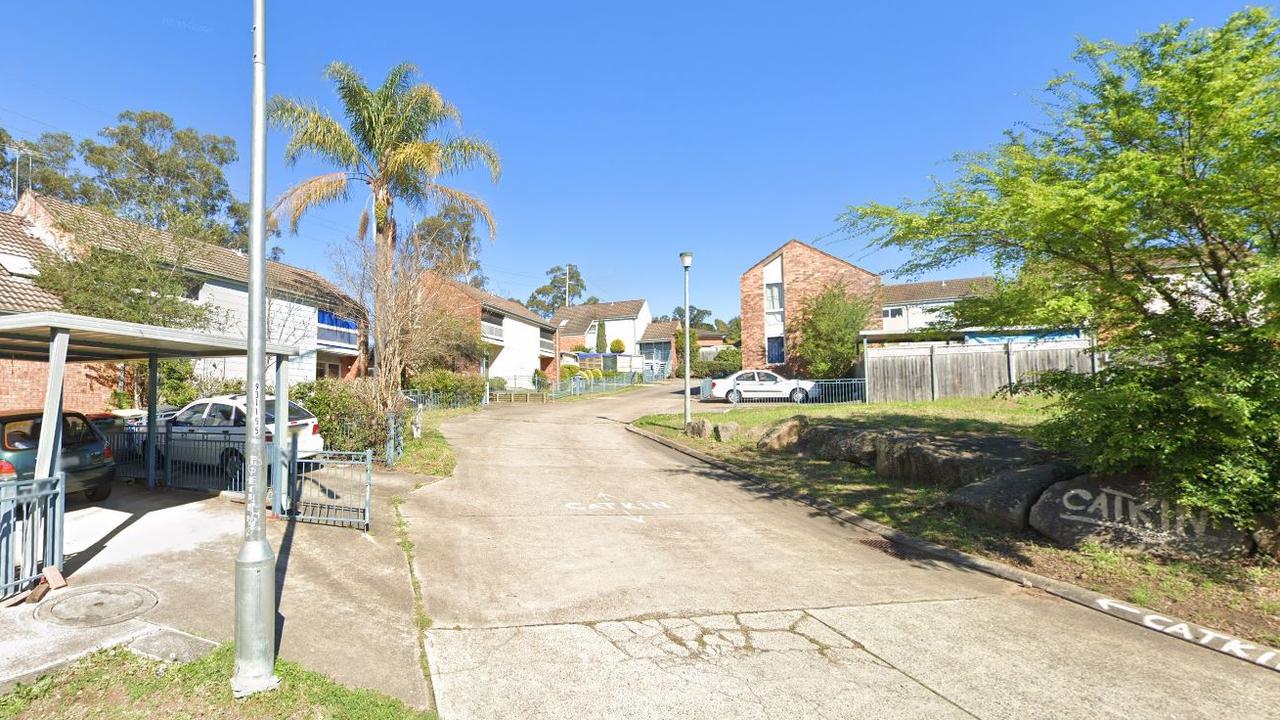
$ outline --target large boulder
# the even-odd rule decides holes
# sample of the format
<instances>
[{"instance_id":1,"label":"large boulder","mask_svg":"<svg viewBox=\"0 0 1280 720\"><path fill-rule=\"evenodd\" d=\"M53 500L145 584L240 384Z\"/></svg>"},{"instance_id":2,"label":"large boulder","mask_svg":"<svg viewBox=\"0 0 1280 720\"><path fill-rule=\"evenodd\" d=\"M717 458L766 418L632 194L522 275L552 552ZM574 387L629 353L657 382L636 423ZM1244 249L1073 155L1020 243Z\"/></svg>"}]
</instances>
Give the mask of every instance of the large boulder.
<instances>
[{"instance_id":1,"label":"large boulder","mask_svg":"<svg viewBox=\"0 0 1280 720\"><path fill-rule=\"evenodd\" d=\"M1026 439L1003 435L961 434L945 436L931 436L888 431L875 437L875 468L880 476L916 484L928 484L944 487L957 487L993 476L1006 469L1043 463L1052 458L1046 451Z\"/></svg>"},{"instance_id":2,"label":"large boulder","mask_svg":"<svg viewBox=\"0 0 1280 720\"><path fill-rule=\"evenodd\" d=\"M738 423L732 422L715 424L714 429L714 436L717 441L722 442L728 442L734 439L738 433L739 427Z\"/></svg>"},{"instance_id":3,"label":"large boulder","mask_svg":"<svg viewBox=\"0 0 1280 720\"><path fill-rule=\"evenodd\" d=\"M967 509L987 520L1017 530L1026 529L1031 508L1047 488L1055 483L1080 475L1079 469L1065 462L1053 461L1037 465L1006 469L987 479L966 485L952 492L947 499L948 504Z\"/></svg>"},{"instance_id":4,"label":"large boulder","mask_svg":"<svg viewBox=\"0 0 1280 720\"><path fill-rule=\"evenodd\" d=\"M707 420L702 418L692 420L686 424L685 430L686 436L705 439L711 436L711 423Z\"/></svg>"},{"instance_id":5,"label":"large boulder","mask_svg":"<svg viewBox=\"0 0 1280 720\"><path fill-rule=\"evenodd\" d=\"M759 450L782 451L795 449L801 443L803 436L809 425L809 419L803 415L797 415L782 421L769 429L756 445Z\"/></svg>"},{"instance_id":6,"label":"large boulder","mask_svg":"<svg viewBox=\"0 0 1280 720\"><path fill-rule=\"evenodd\" d=\"M876 463L876 441L883 431L869 430L850 430L846 429L824 438L822 442L813 444L813 455L821 459L845 461L873 468Z\"/></svg>"},{"instance_id":7,"label":"large boulder","mask_svg":"<svg viewBox=\"0 0 1280 720\"><path fill-rule=\"evenodd\" d=\"M1254 543L1248 534L1228 524L1212 522L1205 511L1181 509L1155 495L1148 483L1140 479L1090 474L1049 485L1029 513L1029 526L1062 545L1075 548L1088 541L1119 547L1129 547L1169 556L1230 558L1249 555Z\"/></svg>"},{"instance_id":8,"label":"large boulder","mask_svg":"<svg viewBox=\"0 0 1280 720\"><path fill-rule=\"evenodd\" d=\"M1260 554L1264 554L1280 562L1280 515L1272 515L1259 518L1258 527L1252 532L1252 538Z\"/></svg>"}]
</instances>

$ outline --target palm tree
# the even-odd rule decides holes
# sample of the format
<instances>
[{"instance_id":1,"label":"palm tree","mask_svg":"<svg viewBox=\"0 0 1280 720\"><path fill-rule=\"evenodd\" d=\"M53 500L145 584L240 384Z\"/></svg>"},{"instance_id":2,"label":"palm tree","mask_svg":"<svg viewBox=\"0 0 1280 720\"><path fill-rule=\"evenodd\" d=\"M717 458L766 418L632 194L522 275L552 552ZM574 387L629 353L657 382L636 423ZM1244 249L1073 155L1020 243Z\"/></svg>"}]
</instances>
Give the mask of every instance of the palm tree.
<instances>
[{"instance_id":1,"label":"palm tree","mask_svg":"<svg viewBox=\"0 0 1280 720\"><path fill-rule=\"evenodd\" d=\"M332 81L343 106L345 125L315 103L277 97L268 104L268 116L273 125L292 134L284 155L291 167L302 155L313 155L340 169L306 179L286 191L271 209L276 218L287 214L294 233L302 216L313 207L349 200L352 183L366 185L373 200L374 235L372 309L380 385L387 403L397 394L401 373L400 334L388 313L377 313L395 284L394 258L397 241L394 207L397 201L420 208L453 204L473 214L494 234L496 224L483 200L440 183L440 178L478 167L488 168L495 183L500 175L500 158L484 140L448 133L449 128L462 124L458 111L431 85L417 81L418 69L407 62L391 68L381 86L373 90L350 65L334 61L324 73ZM358 235L365 238L370 218L368 208L361 210Z\"/></svg>"}]
</instances>

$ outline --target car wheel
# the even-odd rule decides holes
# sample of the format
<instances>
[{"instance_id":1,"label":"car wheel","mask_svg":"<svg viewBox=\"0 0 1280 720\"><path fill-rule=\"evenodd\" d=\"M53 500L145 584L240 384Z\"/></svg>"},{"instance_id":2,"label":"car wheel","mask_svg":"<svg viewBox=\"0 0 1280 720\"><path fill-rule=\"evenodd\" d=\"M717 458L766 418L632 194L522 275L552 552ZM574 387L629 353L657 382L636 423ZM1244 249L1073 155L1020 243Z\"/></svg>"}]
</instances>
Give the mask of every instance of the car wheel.
<instances>
[{"instance_id":1,"label":"car wheel","mask_svg":"<svg viewBox=\"0 0 1280 720\"><path fill-rule=\"evenodd\" d=\"M240 451L233 449L228 449L221 455L220 467L228 488L232 490L243 490L244 458Z\"/></svg>"},{"instance_id":2,"label":"car wheel","mask_svg":"<svg viewBox=\"0 0 1280 720\"><path fill-rule=\"evenodd\" d=\"M95 502L103 500L110 496L112 489L112 483L106 483L84 491L84 495L88 501Z\"/></svg>"},{"instance_id":3,"label":"car wheel","mask_svg":"<svg viewBox=\"0 0 1280 720\"><path fill-rule=\"evenodd\" d=\"M743 398L742 394L739 390L733 389L726 394L726 400L733 404L737 404L741 402Z\"/></svg>"},{"instance_id":4,"label":"car wheel","mask_svg":"<svg viewBox=\"0 0 1280 720\"><path fill-rule=\"evenodd\" d=\"M802 388L795 388L790 394L790 400L795 403L800 404L806 402L808 395L807 391Z\"/></svg>"}]
</instances>

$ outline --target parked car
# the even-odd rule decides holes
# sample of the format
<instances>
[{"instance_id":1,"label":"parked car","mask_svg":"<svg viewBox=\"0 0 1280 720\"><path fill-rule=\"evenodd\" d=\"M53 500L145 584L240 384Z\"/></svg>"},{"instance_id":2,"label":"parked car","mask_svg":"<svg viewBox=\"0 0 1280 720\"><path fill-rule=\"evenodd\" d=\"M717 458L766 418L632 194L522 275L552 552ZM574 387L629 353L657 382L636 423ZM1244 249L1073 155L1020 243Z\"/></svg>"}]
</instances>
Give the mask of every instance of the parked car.
<instances>
[{"instance_id":1,"label":"parked car","mask_svg":"<svg viewBox=\"0 0 1280 720\"><path fill-rule=\"evenodd\" d=\"M110 495L116 472L113 449L105 437L84 414L76 412L63 412L60 467L65 474L65 493L82 492L91 501L103 500ZM0 414L0 480L29 479L34 478L37 452L42 426L42 413L38 410L25 410Z\"/></svg>"},{"instance_id":2,"label":"parked car","mask_svg":"<svg viewBox=\"0 0 1280 720\"><path fill-rule=\"evenodd\" d=\"M803 403L818 396L817 383L808 380L790 379L785 378L772 371L744 370L732 374L724 378L711 380L710 398L722 398L736 404L745 400L764 399L789 400L796 403Z\"/></svg>"},{"instance_id":3,"label":"parked car","mask_svg":"<svg viewBox=\"0 0 1280 720\"><path fill-rule=\"evenodd\" d=\"M173 461L220 467L229 480L239 480L244 470L243 446L245 441L247 411L245 394L201 398L190 403L181 409L168 421L167 442L161 441L162 454ZM316 416L297 403L290 402L287 422L290 433L296 444L296 456L301 459L313 457L325 449ZM269 453L274 442L274 397L267 396L266 400L265 427Z\"/></svg>"}]
</instances>

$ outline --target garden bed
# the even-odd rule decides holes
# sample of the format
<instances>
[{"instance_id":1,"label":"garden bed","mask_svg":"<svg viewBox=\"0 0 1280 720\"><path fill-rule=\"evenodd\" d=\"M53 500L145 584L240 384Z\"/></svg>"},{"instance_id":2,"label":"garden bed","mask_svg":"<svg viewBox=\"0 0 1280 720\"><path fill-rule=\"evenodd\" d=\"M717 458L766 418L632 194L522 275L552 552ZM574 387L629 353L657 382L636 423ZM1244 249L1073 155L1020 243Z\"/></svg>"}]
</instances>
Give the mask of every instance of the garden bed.
<instances>
[{"instance_id":1,"label":"garden bed","mask_svg":"<svg viewBox=\"0 0 1280 720\"><path fill-rule=\"evenodd\" d=\"M1016 400L967 399L922 403L893 403L851 406L752 408L700 414L713 423L734 422L740 426L739 435L728 442L684 437L680 415L658 415L641 418L635 425L686 444L766 479L820 497L858 514L922 538L1054 578L1271 645L1280 644L1280 567L1263 557L1245 561L1175 560L1122 552L1096 545L1073 549L1059 548L1033 532L1011 530L982 521L945 503L949 489L932 485L904 483L878 477L873 470L847 462L812 459L795 453L758 451L754 443L759 429L801 412L815 419L868 429L887 428L933 433L978 432L1024 435L1047 413L1045 402L1036 399Z\"/></svg>"}]
</instances>

